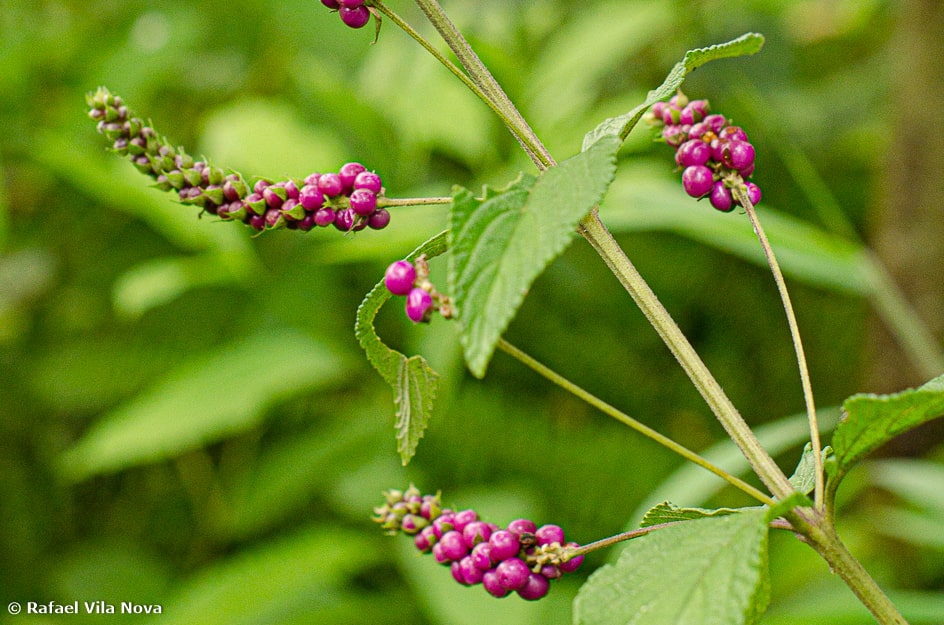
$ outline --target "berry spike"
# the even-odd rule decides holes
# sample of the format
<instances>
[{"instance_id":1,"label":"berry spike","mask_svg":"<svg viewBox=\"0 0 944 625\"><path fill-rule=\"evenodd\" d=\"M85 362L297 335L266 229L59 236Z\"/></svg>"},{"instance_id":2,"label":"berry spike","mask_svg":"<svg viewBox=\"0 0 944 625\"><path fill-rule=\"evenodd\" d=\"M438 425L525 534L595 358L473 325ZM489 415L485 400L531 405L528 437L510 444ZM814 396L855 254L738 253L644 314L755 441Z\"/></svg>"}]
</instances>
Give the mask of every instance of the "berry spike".
<instances>
[{"instance_id":1,"label":"berry spike","mask_svg":"<svg viewBox=\"0 0 944 625\"><path fill-rule=\"evenodd\" d=\"M345 163L337 173L313 173L303 179L287 179L275 181L259 178L250 185L242 174L224 170L205 160L196 160L156 131L144 120L134 115L121 99L103 86L86 96L90 118L97 122L97 130L111 143L112 151L129 159L138 170L153 179L158 190L175 192L180 203L199 207L201 211L227 221L238 221L257 231L282 228L306 232L333 224L344 233L369 228L378 230L388 226L391 215L382 202L384 191L380 177L358 162Z\"/></svg>"},{"instance_id":2,"label":"berry spike","mask_svg":"<svg viewBox=\"0 0 944 625\"><path fill-rule=\"evenodd\" d=\"M420 553L431 553L438 563L449 567L452 577L463 586L482 585L486 592L496 597L503 597L514 592L523 599L533 601L542 598L548 593L552 581L578 569L583 560L583 555L573 556L578 543L566 542L563 529L550 523L539 527L530 519L518 519L511 522L504 529L481 520L474 510L469 509L456 512L442 507L441 494L424 495L412 485L407 490L386 491L384 504L374 509L373 519L389 534L404 533L413 537L414 545Z\"/></svg>"}]
</instances>

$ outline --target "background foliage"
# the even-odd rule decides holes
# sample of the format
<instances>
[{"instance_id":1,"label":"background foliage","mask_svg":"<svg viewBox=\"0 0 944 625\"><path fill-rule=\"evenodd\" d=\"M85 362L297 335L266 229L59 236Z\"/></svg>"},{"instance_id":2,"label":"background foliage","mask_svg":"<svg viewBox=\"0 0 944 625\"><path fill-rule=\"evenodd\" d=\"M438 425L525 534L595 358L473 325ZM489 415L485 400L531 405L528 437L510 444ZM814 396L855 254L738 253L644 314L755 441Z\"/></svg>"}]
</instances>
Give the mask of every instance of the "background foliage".
<instances>
[{"instance_id":1,"label":"background foliage","mask_svg":"<svg viewBox=\"0 0 944 625\"><path fill-rule=\"evenodd\" d=\"M542 602L501 601L461 588L402 540L387 539L367 520L383 489L414 483L500 523L522 515L560 524L583 543L619 531L662 497L683 505L746 503L658 449L571 399L500 354L482 382L466 374L452 326L442 321L414 329L392 305L377 318L380 335L407 353L423 352L442 376L436 416L411 465L402 468L395 448L391 391L369 367L352 333L355 308L389 263L446 225L443 208L403 209L388 230L352 237L278 232L251 239L247 230L203 219L154 190L126 163L108 154L84 111L84 93L104 83L175 141L247 174L301 176L358 159L382 174L390 196L447 195L453 183L473 189L505 183L529 165L486 108L390 24L373 47L370 32L352 32L314 0L167 2L6 0L0 15L0 535L0 601L132 601L163 604L162 623L567 623L580 575L561 582ZM685 88L747 128L759 152L758 176L772 239L780 238L819 405L828 408L854 392L896 390L932 376L900 355L875 315L877 277L862 244L895 227L882 217L908 199L887 197L888 183L913 171L896 156L902 110L900 84L941 79L933 64L905 63L941 22L926 18L909 38L919 2L679 2L644 0L513 2L446 2L446 7L559 160L575 153L586 130L639 102L686 50L757 30L768 38L759 56L711 64L689 77ZM683 197L665 149L640 128L631 136L602 214L741 410L779 450L787 470L799 459L804 425L789 416L803 409L792 353L774 287L735 222ZM577 243L538 279L508 332L510 340L628 413L699 450L710 446L723 434L658 339L588 246ZM845 486L840 531L914 623L944 622L944 447L939 424L931 424L853 472ZM816 557L789 536L773 535L771 610L762 623L868 623L864 610ZM940 341L940 291L908 278L907 251L884 242L880 248ZM60 622L1 615L0 622ZM910 270L939 277L940 264ZM421 22L409 2L394 7ZM875 362L901 362L890 375ZM588 559L585 575L608 555Z\"/></svg>"}]
</instances>

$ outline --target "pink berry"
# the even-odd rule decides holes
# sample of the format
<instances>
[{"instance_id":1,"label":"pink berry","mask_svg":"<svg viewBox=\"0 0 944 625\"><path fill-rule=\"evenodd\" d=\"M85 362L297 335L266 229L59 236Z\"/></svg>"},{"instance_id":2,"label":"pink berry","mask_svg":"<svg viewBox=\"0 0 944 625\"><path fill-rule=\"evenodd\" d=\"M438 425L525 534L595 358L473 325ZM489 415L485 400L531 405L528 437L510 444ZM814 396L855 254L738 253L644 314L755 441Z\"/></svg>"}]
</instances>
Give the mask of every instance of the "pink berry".
<instances>
[{"instance_id":1,"label":"pink berry","mask_svg":"<svg viewBox=\"0 0 944 625\"><path fill-rule=\"evenodd\" d=\"M322 191L325 196L333 197L343 194L344 186L339 175L335 173L327 173L320 176L317 182L318 189Z\"/></svg>"},{"instance_id":2,"label":"pink berry","mask_svg":"<svg viewBox=\"0 0 944 625\"><path fill-rule=\"evenodd\" d=\"M519 539L526 534L532 534L536 531L537 527L535 523L529 519L517 519L510 522L507 527L508 531L516 535Z\"/></svg>"},{"instance_id":3,"label":"pink berry","mask_svg":"<svg viewBox=\"0 0 944 625\"><path fill-rule=\"evenodd\" d=\"M338 174L346 191L349 192L352 188L357 175L365 171L366 169L361 163L355 162L351 162L343 164L338 172ZM342 5L344 4L344 0L342 0ZM363 4L362 0L359 4Z\"/></svg>"},{"instance_id":4,"label":"pink berry","mask_svg":"<svg viewBox=\"0 0 944 625\"><path fill-rule=\"evenodd\" d=\"M751 182L746 182L745 184L747 188L748 197L752 205L756 205L760 203L762 196L760 188L755 184Z\"/></svg>"},{"instance_id":5,"label":"pink berry","mask_svg":"<svg viewBox=\"0 0 944 625\"><path fill-rule=\"evenodd\" d=\"M730 190L724 186L724 182L719 180L715 182L711 190L710 197L710 202L715 209L724 212L729 212L734 208L733 199Z\"/></svg>"},{"instance_id":6,"label":"pink berry","mask_svg":"<svg viewBox=\"0 0 944 625\"><path fill-rule=\"evenodd\" d=\"M564 532L562 528L556 525L549 524L542 526L535 531L535 537L537 540L538 545L547 545L555 543L562 544L564 543Z\"/></svg>"},{"instance_id":7,"label":"pink berry","mask_svg":"<svg viewBox=\"0 0 944 625\"><path fill-rule=\"evenodd\" d=\"M482 580L482 583L485 590L495 597L500 598L508 595L510 591L502 585L499 580L499 575L497 569L490 569L484 572Z\"/></svg>"},{"instance_id":8,"label":"pink berry","mask_svg":"<svg viewBox=\"0 0 944 625\"><path fill-rule=\"evenodd\" d=\"M405 307L407 316L414 322L420 322L426 319L427 314L432 307L432 297L428 292L420 288L413 288L408 292Z\"/></svg>"},{"instance_id":9,"label":"pink berry","mask_svg":"<svg viewBox=\"0 0 944 625\"><path fill-rule=\"evenodd\" d=\"M574 557L559 565L560 570L564 573L569 573L575 571L580 567L584 560L584 555L579 555ZM569 547L578 547L579 545L573 542L569 542L564 546Z\"/></svg>"},{"instance_id":10,"label":"pink berry","mask_svg":"<svg viewBox=\"0 0 944 625\"><path fill-rule=\"evenodd\" d=\"M539 599L543 597L548 593L549 587L549 580L545 577L539 574L531 573L523 585L517 589L518 595L524 599L531 601Z\"/></svg>"},{"instance_id":11,"label":"pink berry","mask_svg":"<svg viewBox=\"0 0 944 625\"><path fill-rule=\"evenodd\" d=\"M365 189L355 189L350 196L350 207L357 215L364 216L372 214L376 208L377 200L376 196L372 191Z\"/></svg>"},{"instance_id":12,"label":"pink berry","mask_svg":"<svg viewBox=\"0 0 944 625\"><path fill-rule=\"evenodd\" d=\"M703 196L712 190L713 176L711 169L703 165L693 165L686 168L683 172L682 177L683 187L690 196L698 198Z\"/></svg>"},{"instance_id":13,"label":"pink berry","mask_svg":"<svg viewBox=\"0 0 944 625\"><path fill-rule=\"evenodd\" d=\"M366 6L361 6L354 8L350 8L343 6L339 10L339 14L343 22L348 26L355 29L361 28L367 24L370 18L370 13Z\"/></svg>"},{"instance_id":14,"label":"pink berry","mask_svg":"<svg viewBox=\"0 0 944 625\"><path fill-rule=\"evenodd\" d=\"M382 187L382 182L380 176L373 172L363 171L354 178L353 188L356 189L362 188L371 190L376 194L380 194Z\"/></svg>"},{"instance_id":15,"label":"pink berry","mask_svg":"<svg viewBox=\"0 0 944 625\"><path fill-rule=\"evenodd\" d=\"M393 295L407 295L413 287L416 277L416 273L414 265L408 261L404 260L400 260L389 265L385 273L385 286Z\"/></svg>"},{"instance_id":16,"label":"pink berry","mask_svg":"<svg viewBox=\"0 0 944 625\"><path fill-rule=\"evenodd\" d=\"M722 148L722 161L727 167L740 171L748 167L753 165L755 157L755 150L752 144L745 140L732 139Z\"/></svg>"},{"instance_id":17,"label":"pink berry","mask_svg":"<svg viewBox=\"0 0 944 625\"><path fill-rule=\"evenodd\" d=\"M298 197L299 201L306 210L314 212L321 208L324 202L324 194L316 185L306 184L300 189Z\"/></svg>"},{"instance_id":18,"label":"pink berry","mask_svg":"<svg viewBox=\"0 0 944 625\"><path fill-rule=\"evenodd\" d=\"M340 7L339 0L321 0L322 4L327 7L331 9L337 9Z\"/></svg>"},{"instance_id":19,"label":"pink berry","mask_svg":"<svg viewBox=\"0 0 944 625\"><path fill-rule=\"evenodd\" d=\"M497 530L492 533L488 541L491 547L490 557L495 561L501 561L517 555L521 548L520 541L517 535L507 530Z\"/></svg>"},{"instance_id":20,"label":"pink berry","mask_svg":"<svg viewBox=\"0 0 944 625\"><path fill-rule=\"evenodd\" d=\"M442 552L445 557L452 561L457 561L468 555L469 549L465 543L460 532L455 530L451 530L442 535L438 544L442 546Z\"/></svg>"},{"instance_id":21,"label":"pink berry","mask_svg":"<svg viewBox=\"0 0 944 625\"><path fill-rule=\"evenodd\" d=\"M526 563L520 558L515 557L504 560L496 566L499 584L508 590L516 590L527 584L530 575L530 571Z\"/></svg>"},{"instance_id":22,"label":"pink berry","mask_svg":"<svg viewBox=\"0 0 944 625\"><path fill-rule=\"evenodd\" d=\"M390 212L383 208L377 208L368 218L368 226L372 229L379 230L385 228L390 223L391 217Z\"/></svg>"},{"instance_id":23,"label":"pink berry","mask_svg":"<svg viewBox=\"0 0 944 625\"><path fill-rule=\"evenodd\" d=\"M711 154L711 149L709 145L698 139L690 139L677 148L675 157L676 163L682 167L688 167L694 165L704 165L710 160Z\"/></svg>"}]
</instances>

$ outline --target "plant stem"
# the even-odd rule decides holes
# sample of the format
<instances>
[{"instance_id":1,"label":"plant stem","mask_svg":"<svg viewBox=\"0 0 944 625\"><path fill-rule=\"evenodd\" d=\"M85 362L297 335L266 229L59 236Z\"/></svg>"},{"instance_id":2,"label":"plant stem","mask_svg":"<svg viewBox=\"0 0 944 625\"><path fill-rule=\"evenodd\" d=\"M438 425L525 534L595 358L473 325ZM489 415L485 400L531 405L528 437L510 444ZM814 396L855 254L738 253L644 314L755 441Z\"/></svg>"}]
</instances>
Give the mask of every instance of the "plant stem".
<instances>
[{"instance_id":1,"label":"plant stem","mask_svg":"<svg viewBox=\"0 0 944 625\"><path fill-rule=\"evenodd\" d=\"M555 164L555 160L534 132L488 69L475 53L468 42L449 18L436 0L415 0L418 5L466 70L470 78L486 96L488 101L502 111L500 117L528 154L539 170L543 170Z\"/></svg>"},{"instance_id":2,"label":"plant stem","mask_svg":"<svg viewBox=\"0 0 944 625\"><path fill-rule=\"evenodd\" d=\"M824 477L819 429L809 372L801 337L794 310L781 269L771 246L748 195L747 190L743 183L735 184L733 192L736 199L745 209L761 246L777 287L785 311L790 332L795 351L807 413L809 424L814 466L814 503L817 510L823 510Z\"/></svg>"},{"instance_id":3,"label":"plant stem","mask_svg":"<svg viewBox=\"0 0 944 625\"><path fill-rule=\"evenodd\" d=\"M774 505L774 500L759 490L707 460L698 454L633 418L569 380L505 340L500 338L497 347L537 373L597 409L689 461L711 472L765 505Z\"/></svg>"},{"instance_id":4,"label":"plant stem","mask_svg":"<svg viewBox=\"0 0 944 625\"><path fill-rule=\"evenodd\" d=\"M599 218L597 211L593 210L580 223L579 231L591 244L631 296L676 358L697 389L758 476L777 499L783 499L791 495L795 489L758 440L682 332Z\"/></svg>"},{"instance_id":5,"label":"plant stem","mask_svg":"<svg viewBox=\"0 0 944 625\"><path fill-rule=\"evenodd\" d=\"M440 205L451 204L453 198L449 196L441 197L407 198L396 198L378 197L377 202L377 207L385 208L392 207L417 206L426 205Z\"/></svg>"}]
</instances>

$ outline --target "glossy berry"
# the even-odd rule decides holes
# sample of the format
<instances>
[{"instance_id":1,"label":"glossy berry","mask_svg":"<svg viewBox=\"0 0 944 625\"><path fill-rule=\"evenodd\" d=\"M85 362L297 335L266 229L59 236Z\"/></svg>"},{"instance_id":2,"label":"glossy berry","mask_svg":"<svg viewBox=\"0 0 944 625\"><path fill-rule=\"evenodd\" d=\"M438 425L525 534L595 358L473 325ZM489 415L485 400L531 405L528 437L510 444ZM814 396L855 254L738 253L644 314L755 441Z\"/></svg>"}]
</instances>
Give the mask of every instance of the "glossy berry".
<instances>
[{"instance_id":1,"label":"glossy berry","mask_svg":"<svg viewBox=\"0 0 944 625\"><path fill-rule=\"evenodd\" d=\"M339 0L321 0L322 4L327 7L331 9L338 9L340 6Z\"/></svg>"},{"instance_id":2,"label":"glossy berry","mask_svg":"<svg viewBox=\"0 0 944 625\"><path fill-rule=\"evenodd\" d=\"M753 165L755 157L755 150L752 144L743 140L732 139L722 148L722 161L726 166L739 171L743 170Z\"/></svg>"},{"instance_id":3,"label":"glossy berry","mask_svg":"<svg viewBox=\"0 0 944 625\"><path fill-rule=\"evenodd\" d=\"M433 304L430 293L420 288L413 288L408 292L405 307L407 316L413 321L418 323L425 319Z\"/></svg>"},{"instance_id":4,"label":"glossy berry","mask_svg":"<svg viewBox=\"0 0 944 625\"><path fill-rule=\"evenodd\" d=\"M321 174L317 182L318 189L321 190L324 195L330 197L335 197L341 195L344 190L344 186L339 175L334 173Z\"/></svg>"},{"instance_id":5,"label":"glossy berry","mask_svg":"<svg viewBox=\"0 0 944 625\"><path fill-rule=\"evenodd\" d=\"M367 216L373 213L376 207L377 201L376 195L372 191L365 189L355 189L350 196L350 208L358 215L363 216Z\"/></svg>"},{"instance_id":6,"label":"glossy berry","mask_svg":"<svg viewBox=\"0 0 944 625\"><path fill-rule=\"evenodd\" d=\"M338 175L347 193L353 189L354 182L357 176L358 175L367 169L360 163L356 162L350 162L342 165L338 172ZM358 7L364 3L361 1Z\"/></svg>"},{"instance_id":7,"label":"glossy berry","mask_svg":"<svg viewBox=\"0 0 944 625\"><path fill-rule=\"evenodd\" d=\"M542 526L535 531L535 536L538 545L548 545L553 543L564 544L564 532L562 528L556 525L549 524Z\"/></svg>"},{"instance_id":8,"label":"glossy berry","mask_svg":"<svg viewBox=\"0 0 944 625\"><path fill-rule=\"evenodd\" d=\"M372 229L379 230L385 228L390 223L391 217L390 212L383 208L378 208L370 215L367 222L369 227Z\"/></svg>"},{"instance_id":9,"label":"glossy berry","mask_svg":"<svg viewBox=\"0 0 944 625\"><path fill-rule=\"evenodd\" d=\"M715 182L712 188L709 200L713 207L722 212L729 212L734 209L733 199L730 190L726 188L723 181L719 181Z\"/></svg>"},{"instance_id":10,"label":"glossy berry","mask_svg":"<svg viewBox=\"0 0 944 625\"><path fill-rule=\"evenodd\" d=\"M711 149L709 145L702 141L697 139L690 139L678 147L675 158L677 164L681 167L687 167L695 165L704 165L710 160L711 154Z\"/></svg>"},{"instance_id":11,"label":"glossy berry","mask_svg":"<svg viewBox=\"0 0 944 625\"><path fill-rule=\"evenodd\" d=\"M348 26L355 29L361 28L367 24L370 18L370 13L366 6L359 6L355 8L350 8L343 6L339 10L339 14L343 22Z\"/></svg>"},{"instance_id":12,"label":"glossy berry","mask_svg":"<svg viewBox=\"0 0 944 625\"><path fill-rule=\"evenodd\" d=\"M491 556L494 561L498 562L514 556L519 552L521 545L517 535L507 530L499 530L492 533L488 541L491 548Z\"/></svg>"},{"instance_id":13,"label":"glossy berry","mask_svg":"<svg viewBox=\"0 0 944 625\"><path fill-rule=\"evenodd\" d=\"M517 519L510 522L507 527L508 531L516 535L520 540L523 535L532 534L536 531L537 527L535 523L528 519Z\"/></svg>"},{"instance_id":14,"label":"glossy berry","mask_svg":"<svg viewBox=\"0 0 944 625\"><path fill-rule=\"evenodd\" d=\"M364 0L338 0L341 7L354 8L364 5Z\"/></svg>"},{"instance_id":15,"label":"glossy berry","mask_svg":"<svg viewBox=\"0 0 944 625\"><path fill-rule=\"evenodd\" d=\"M379 194L382 188L382 182L380 176L373 172L363 171L355 177L353 184L353 189L367 189L374 192L375 194Z\"/></svg>"},{"instance_id":16,"label":"glossy berry","mask_svg":"<svg viewBox=\"0 0 944 625\"><path fill-rule=\"evenodd\" d=\"M413 287L416 277L416 271L414 266L411 262L404 260L400 260L389 265L385 273L385 286L393 295L407 295Z\"/></svg>"},{"instance_id":17,"label":"glossy berry","mask_svg":"<svg viewBox=\"0 0 944 625\"><path fill-rule=\"evenodd\" d=\"M438 544L441 545L443 555L450 560L455 561L464 557L469 553L469 548L464 541L461 533L456 530L451 530L442 535Z\"/></svg>"},{"instance_id":18,"label":"glossy berry","mask_svg":"<svg viewBox=\"0 0 944 625\"><path fill-rule=\"evenodd\" d=\"M751 182L746 182L748 197L752 205L756 205L760 203L762 196L761 190L757 185Z\"/></svg>"},{"instance_id":19,"label":"glossy berry","mask_svg":"<svg viewBox=\"0 0 944 625\"><path fill-rule=\"evenodd\" d=\"M513 557L504 560L496 566L496 571L498 574L498 580L500 585L508 590L516 590L524 586L528 581L530 574L530 570L525 561L517 557Z\"/></svg>"},{"instance_id":20,"label":"glossy berry","mask_svg":"<svg viewBox=\"0 0 944 625\"><path fill-rule=\"evenodd\" d=\"M517 589L518 595L524 599L531 601L540 599L548 594L550 583L547 577L536 573L531 573L528 577L524 585Z\"/></svg>"},{"instance_id":21,"label":"glossy berry","mask_svg":"<svg viewBox=\"0 0 944 625\"><path fill-rule=\"evenodd\" d=\"M584 558L583 554L574 557L559 565L559 569L564 573L569 573L577 570L582 565ZM577 543L569 542L564 545L568 547L577 547Z\"/></svg>"},{"instance_id":22,"label":"glossy berry","mask_svg":"<svg viewBox=\"0 0 944 625\"><path fill-rule=\"evenodd\" d=\"M324 193L318 188L316 184L306 184L300 189L298 197L299 201L306 210L314 212L321 208L324 202Z\"/></svg>"},{"instance_id":23,"label":"glossy berry","mask_svg":"<svg viewBox=\"0 0 944 625\"><path fill-rule=\"evenodd\" d=\"M707 166L701 165L694 165L686 168L683 172L682 177L683 187L690 196L698 198L703 196L712 190L713 178L713 172Z\"/></svg>"},{"instance_id":24,"label":"glossy berry","mask_svg":"<svg viewBox=\"0 0 944 625\"><path fill-rule=\"evenodd\" d=\"M501 584L499 580L499 575L496 569L491 569L484 572L482 580L483 586L488 593L498 598L502 598L509 594L510 591Z\"/></svg>"}]
</instances>

